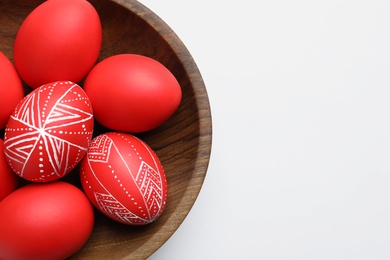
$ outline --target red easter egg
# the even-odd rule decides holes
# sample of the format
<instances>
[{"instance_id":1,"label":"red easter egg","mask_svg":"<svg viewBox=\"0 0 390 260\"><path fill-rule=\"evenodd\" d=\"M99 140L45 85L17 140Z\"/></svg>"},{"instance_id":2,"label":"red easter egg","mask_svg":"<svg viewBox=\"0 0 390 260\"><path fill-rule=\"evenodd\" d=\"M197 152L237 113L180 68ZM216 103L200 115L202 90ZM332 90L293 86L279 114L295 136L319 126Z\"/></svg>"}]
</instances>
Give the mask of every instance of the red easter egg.
<instances>
[{"instance_id":1,"label":"red easter egg","mask_svg":"<svg viewBox=\"0 0 390 260\"><path fill-rule=\"evenodd\" d=\"M110 132L99 136L93 139L87 154L81 162L80 175L82 185L85 192L97 209L111 219L124 224L133 225L144 225L153 222L161 215L165 208L167 197L167 184L165 174L162 166L157 156L154 152L146 143L130 134L126 134Z\"/></svg>"},{"instance_id":2,"label":"red easter egg","mask_svg":"<svg viewBox=\"0 0 390 260\"><path fill-rule=\"evenodd\" d=\"M62 177L71 171L80 161L85 154L91 141L93 132L93 117L92 108L89 100L82 88L73 82L65 81L57 82L46 84L36 89L29 94L17 105L8 122L5 130L4 141L4 149L7 161L13 170L20 176L28 180L38 182L44 182L56 180Z\"/></svg>"},{"instance_id":3,"label":"red easter egg","mask_svg":"<svg viewBox=\"0 0 390 260\"><path fill-rule=\"evenodd\" d=\"M0 201L2 200L8 195L17 189L19 182L19 178L12 170L8 164L5 157L3 147L4 147L4 143L2 139L0 139Z\"/></svg>"},{"instance_id":4,"label":"red easter egg","mask_svg":"<svg viewBox=\"0 0 390 260\"><path fill-rule=\"evenodd\" d=\"M22 83L16 71L14 66L8 58L0 51L0 102L1 106L0 113L0 129L4 128L7 122L9 117L20 100L22 100L24 96L24 91Z\"/></svg>"},{"instance_id":5,"label":"red easter egg","mask_svg":"<svg viewBox=\"0 0 390 260\"><path fill-rule=\"evenodd\" d=\"M175 76L162 64L156 60L145 56L133 54L122 54L109 57L97 64L88 75L85 80L84 89L91 101L93 107L96 120L107 128L117 131L134 133L148 131L161 125L172 116L180 104L182 95L181 88Z\"/></svg>"},{"instance_id":6,"label":"red easter egg","mask_svg":"<svg viewBox=\"0 0 390 260\"><path fill-rule=\"evenodd\" d=\"M48 183L36 183L30 184L19 189L7 196L0 204L0 259L37 259L41 260L66 259L80 249L87 241L92 231L94 222L94 213L93 208L88 199L82 191L69 183L59 181Z\"/></svg>"},{"instance_id":7,"label":"red easter egg","mask_svg":"<svg viewBox=\"0 0 390 260\"><path fill-rule=\"evenodd\" d=\"M36 88L44 84L56 81L65 80L69 80L78 83L86 76L97 60L100 50L102 42L102 29L100 19L98 14L94 7L86 0L56 0L54 1L45 1L31 12L22 23L15 38L14 49L14 59L16 68L24 82L32 88Z\"/></svg>"}]
</instances>

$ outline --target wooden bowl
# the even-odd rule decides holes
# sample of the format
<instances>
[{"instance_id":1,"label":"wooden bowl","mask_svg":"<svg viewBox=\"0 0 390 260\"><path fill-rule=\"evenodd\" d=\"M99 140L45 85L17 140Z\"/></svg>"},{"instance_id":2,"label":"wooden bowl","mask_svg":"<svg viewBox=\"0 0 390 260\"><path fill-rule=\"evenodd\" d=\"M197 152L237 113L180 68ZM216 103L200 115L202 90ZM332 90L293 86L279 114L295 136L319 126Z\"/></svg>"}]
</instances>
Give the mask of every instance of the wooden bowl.
<instances>
[{"instance_id":1,"label":"wooden bowl","mask_svg":"<svg viewBox=\"0 0 390 260\"><path fill-rule=\"evenodd\" d=\"M162 126L151 131L137 135L151 146L160 158L166 173L169 187L169 192L167 206L161 217L151 224L139 227L129 226L117 223L107 218L95 210L96 216L95 226L92 235L83 248L70 258L73 259L145 259L153 253L166 242L184 220L191 208L199 193L205 177L209 161L211 146L211 116L208 98L203 80L197 67L189 52L177 36L159 17L137 1L129 0L91 0L101 18L103 30L103 43L99 61L113 55L123 53L135 53L145 55L158 60L170 70L178 80L182 88L183 98L180 106L176 113ZM13 61L13 45L15 36L20 25L27 15L43 1L39 0L1 0L0 19L0 50ZM80 187L77 169L65 177L65 180L71 182ZM96 127L96 134L108 130L101 127ZM26 86L26 92L30 91Z\"/></svg>"}]
</instances>

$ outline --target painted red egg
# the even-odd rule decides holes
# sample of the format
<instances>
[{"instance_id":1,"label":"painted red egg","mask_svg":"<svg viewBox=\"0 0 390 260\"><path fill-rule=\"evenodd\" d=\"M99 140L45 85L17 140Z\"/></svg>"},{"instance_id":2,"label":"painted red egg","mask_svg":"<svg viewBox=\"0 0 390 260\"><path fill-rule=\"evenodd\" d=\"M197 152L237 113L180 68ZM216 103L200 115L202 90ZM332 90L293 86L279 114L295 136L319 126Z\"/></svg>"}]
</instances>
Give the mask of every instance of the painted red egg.
<instances>
[{"instance_id":1,"label":"painted red egg","mask_svg":"<svg viewBox=\"0 0 390 260\"><path fill-rule=\"evenodd\" d=\"M7 196L0 204L0 259L40 259L38 260L66 259L80 249L88 240L92 231L94 222L94 212L91 203L82 191L76 187L68 183L60 181L48 183L36 183L30 184L19 189Z\"/></svg>"},{"instance_id":2,"label":"painted red egg","mask_svg":"<svg viewBox=\"0 0 390 260\"><path fill-rule=\"evenodd\" d=\"M2 139L0 139L0 201L2 200L8 195L17 189L19 183L19 179L20 179L12 170L8 164L5 157L3 148L4 146L3 142L4 143Z\"/></svg>"},{"instance_id":3,"label":"painted red egg","mask_svg":"<svg viewBox=\"0 0 390 260\"><path fill-rule=\"evenodd\" d=\"M54 1L45 1L31 12L22 23L15 38L14 49L14 59L16 68L24 82L32 88L36 88L44 84L56 81L65 80L69 80L78 83L84 78L96 62L100 51L102 40L102 29L99 15L92 5L87 0L58 0Z\"/></svg>"},{"instance_id":4,"label":"painted red egg","mask_svg":"<svg viewBox=\"0 0 390 260\"><path fill-rule=\"evenodd\" d=\"M112 130L126 132L135 133L148 131L161 125L171 117L180 105L182 94L180 85L174 75L161 63L154 59L145 56L133 54L121 54L112 56L98 63L91 71L86 78L84 88L90 99L94 110L96 120L103 125Z\"/></svg>"},{"instance_id":5,"label":"painted red egg","mask_svg":"<svg viewBox=\"0 0 390 260\"><path fill-rule=\"evenodd\" d=\"M1 51L0 53L0 102L1 106L0 113L0 129L4 128L7 122L9 117L20 100L22 100L24 96L24 91L22 83L13 64L11 62Z\"/></svg>"},{"instance_id":6,"label":"painted red egg","mask_svg":"<svg viewBox=\"0 0 390 260\"><path fill-rule=\"evenodd\" d=\"M93 114L89 99L81 87L73 82L65 81L57 82L46 84L36 89L29 94L17 105L8 122L5 130L4 141L4 149L7 161L11 167L17 174L25 179L36 182L44 182L56 180L62 177L71 171L81 160L87 150L92 138L94 121L93 120Z\"/></svg>"},{"instance_id":7,"label":"painted red egg","mask_svg":"<svg viewBox=\"0 0 390 260\"><path fill-rule=\"evenodd\" d=\"M110 132L94 138L88 151L81 163L80 176L83 188L88 197L98 210L110 218L121 223L131 225L144 225L153 222L161 215L165 208L167 197L167 183L165 174L162 166L156 154L146 143L132 135L120 133Z\"/></svg>"}]
</instances>

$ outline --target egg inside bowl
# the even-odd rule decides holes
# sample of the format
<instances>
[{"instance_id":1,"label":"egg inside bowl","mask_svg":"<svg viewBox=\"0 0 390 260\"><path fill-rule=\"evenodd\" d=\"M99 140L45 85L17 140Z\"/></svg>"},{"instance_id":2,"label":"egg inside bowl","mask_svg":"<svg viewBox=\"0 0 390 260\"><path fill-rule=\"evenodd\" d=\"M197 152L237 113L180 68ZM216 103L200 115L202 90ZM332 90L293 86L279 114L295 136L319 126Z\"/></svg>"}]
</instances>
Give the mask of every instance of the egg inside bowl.
<instances>
[{"instance_id":1,"label":"egg inside bowl","mask_svg":"<svg viewBox=\"0 0 390 260\"><path fill-rule=\"evenodd\" d=\"M102 48L97 62L117 54L130 53L144 55L159 61L171 71L180 84L182 91L182 100L178 109L164 124L150 131L135 134L148 144L157 154L164 168L168 184L168 194L167 205L162 215L154 223L137 227L125 225L112 221L95 210L95 223L93 231L87 243L75 254L70 258L75 259L144 259L152 254L167 241L180 225L188 214L200 191L205 178L210 156L212 134L211 115L208 97L202 77L191 55L179 38L166 23L150 10L137 1L127 0L91 0L90 2L95 8L100 16L103 32ZM27 15L43 1L33 0L2 0L0 12L0 49L12 62L14 40L18 29ZM80 187L77 168L63 179ZM96 123L94 131L95 136L110 130ZM32 91L25 85L26 93Z\"/></svg>"}]
</instances>

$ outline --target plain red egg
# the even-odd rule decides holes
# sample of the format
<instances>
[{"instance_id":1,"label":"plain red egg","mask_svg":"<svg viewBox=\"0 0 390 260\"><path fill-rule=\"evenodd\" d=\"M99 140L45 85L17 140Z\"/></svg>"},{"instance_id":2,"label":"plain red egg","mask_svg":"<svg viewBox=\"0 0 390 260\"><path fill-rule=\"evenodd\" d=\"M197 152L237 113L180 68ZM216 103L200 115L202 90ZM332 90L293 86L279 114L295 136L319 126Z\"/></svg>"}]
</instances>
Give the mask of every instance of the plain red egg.
<instances>
[{"instance_id":1,"label":"plain red egg","mask_svg":"<svg viewBox=\"0 0 390 260\"><path fill-rule=\"evenodd\" d=\"M76 167L86 153L92 138L94 122L92 108L88 97L80 86L70 81L59 81L54 83L45 84L31 92L16 106L14 111L11 115L6 127L4 137L4 150L6 157L8 163L16 174L27 180L37 182L46 182L56 180L63 177Z\"/></svg>"},{"instance_id":2,"label":"plain red egg","mask_svg":"<svg viewBox=\"0 0 390 260\"><path fill-rule=\"evenodd\" d=\"M19 29L16 36L14 46L14 57L15 65L23 81L32 88L36 88L44 84L56 81L67 80L77 83L81 81L87 74L96 62L100 51L102 40L102 29L99 16L97 12L89 2L85 0L57 0L53 1L46 1L34 9L25 19Z\"/></svg>"},{"instance_id":3,"label":"plain red egg","mask_svg":"<svg viewBox=\"0 0 390 260\"><path fill-rule=\"evenodd\" d=\"M24 96L24 91L22 83L13 64L11 62L1 51L0 54L0 102L1 106L0 111L0 129L4 128L9 117L15 107L18 103Z\"/></svg>"},{"instance_id":4,"label":"plain red egg","mask_svg":"<svg viewBox=\"0 0 390 260\"><path fill-rule=\"evenodd\" d=\"M171 117L180 104L182 94L180 85L174 75L161 63L151 58L145 56L133 54L120 54L108 58L102 61L95 66L88 75L84 84L84 89L89 97L93 107L96 120L103 125L113 130L134 133L147 131L159 126Z\"/></svg>"},{"instance_id":5,"label":"plain red egg","mask_svg":"<svg viewBox=\"0 0 390 260\"><path fill-rule=\"evenodd\" d=\"M30 184L19 189L12 193L0 202L0 259L8 260L19 259L44 260L65 259L73 254L81 248L87 241L92 231L94 222L94 213L93 208L88 199L82 191L76 187L66 182L52 182L43 184Z\"/></svg>"},{"instance_id":6,"label":"plain red egg","mask_svg":"<svg viewBox=\"0 0 390 260\"><path fill-rule=\"evenodd\" d=\"M154 221L161 215L164 210L166 205L168 188L165 174L159 159L155 153L146 143L132 135L120 133L110 132L94 138L88 151L81 163L80 172L80 177L83 188L88 197L98 210L113 220L128 225L143 225L148 224Z\"/></svg>"},{"instance_id":7,"label":"plain red egg","mask_svg":"<svg viewBox=\"0 0 390 260\"><path fill-rule=\"evenodd\" d=\"M0 138L0 201L4 199L5 197L11 193L16 190L19 184L19 178L12 170L8 164L5 157L3 147L4 147L2 138L1 140Z\"/></svg>"}]
</instances>

